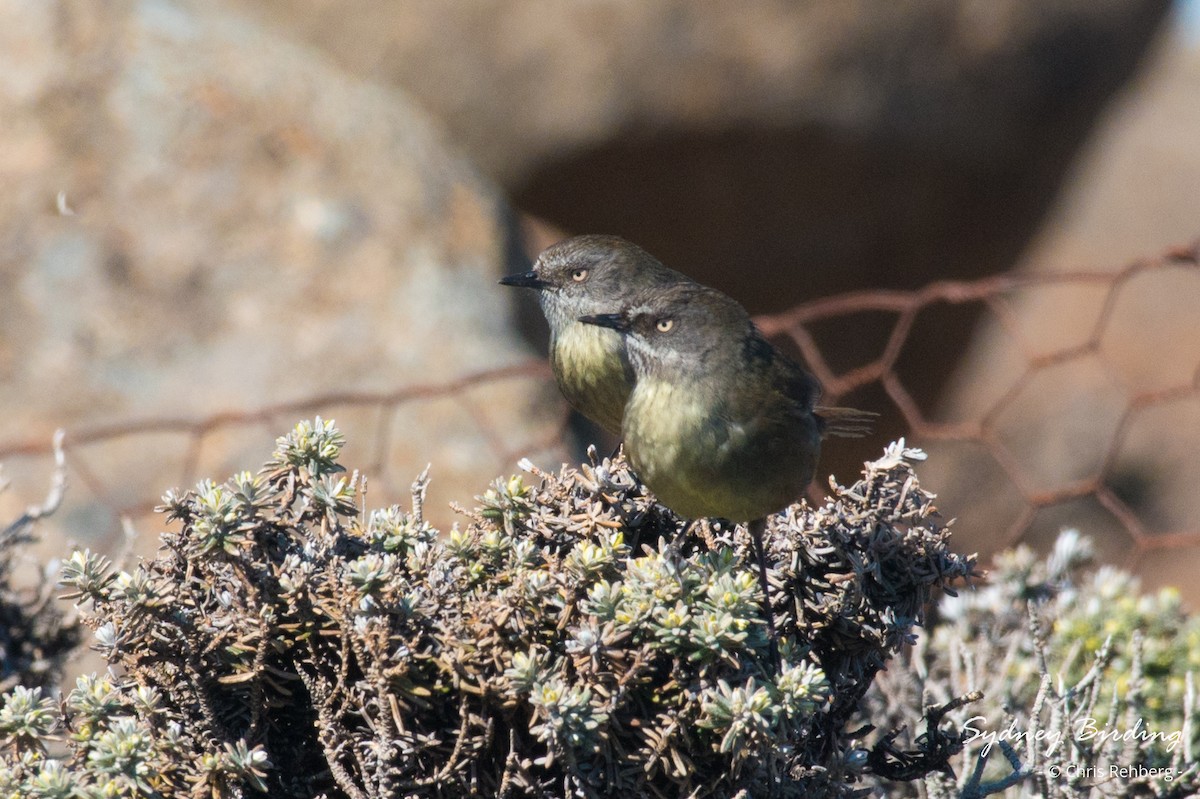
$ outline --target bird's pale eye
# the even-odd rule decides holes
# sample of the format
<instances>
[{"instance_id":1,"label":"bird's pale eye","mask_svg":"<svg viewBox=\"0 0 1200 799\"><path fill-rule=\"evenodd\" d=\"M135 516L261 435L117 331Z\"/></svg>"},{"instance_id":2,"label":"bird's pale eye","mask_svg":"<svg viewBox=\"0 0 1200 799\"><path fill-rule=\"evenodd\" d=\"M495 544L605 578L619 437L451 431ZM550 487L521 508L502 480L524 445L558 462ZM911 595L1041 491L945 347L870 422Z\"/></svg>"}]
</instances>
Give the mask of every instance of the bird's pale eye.
<instances>
[{"instance_id":1,"label":"bird's pale eye","mask_svg":"<svg viewBox=\"0 0 1200 799\"><path fill-rule=\"evenodd\" d=\"M662 333L667 333L673 328L674 320L669 318L658 319L656 323L656 329Z\"/></svg>"},{"instance_id":2,"label":"bird's pale eye","mask_svg":"<svg viewBox=\"0 0 1200 799\"><path fill-rule=\"evenodd\" d=\"M571 274L572 280L576 282L582 282L586 280L589 274L589 270L581 268L574 270Z\"/></svg>"}]
</instances>

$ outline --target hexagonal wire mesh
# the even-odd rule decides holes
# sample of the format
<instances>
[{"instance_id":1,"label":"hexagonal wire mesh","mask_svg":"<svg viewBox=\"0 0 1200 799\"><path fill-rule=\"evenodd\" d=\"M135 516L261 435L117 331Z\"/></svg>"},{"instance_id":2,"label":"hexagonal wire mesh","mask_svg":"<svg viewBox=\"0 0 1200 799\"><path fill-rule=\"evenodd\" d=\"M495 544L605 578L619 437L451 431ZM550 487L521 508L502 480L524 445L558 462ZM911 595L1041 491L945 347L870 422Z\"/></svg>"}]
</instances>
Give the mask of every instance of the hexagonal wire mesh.
<instances>
[{"instance_id":1,"label":"hexagonal wire mesh","mask_svg":"<svg viewBox=\"0 0 1200 799\"><path fill-rule=\"evenodd\" d=\"M1183 319L1157 338L1144 334L1153 321L1121 307L1136 281L1159 291L1178 294L1173 276L1183 269L1193 301L1200 300L1200 242L1130 264L1116 271L1082 271L1041 274L1009 273L977 280L936 282L916 291L864 291L806 303L758 322L765 334L790 337L824 386L827 405L873 384L881 388L902 417L912 440L928 448L944 444L968 444L987 454L1014 488L1019 507L995 541L1008 545L1025 538L1039 514L1089 498L1113 516L1128 537L1135 565L1149 552L1200 546L1200 515L1195 514L1196 447L1200 445L1200 312L1195 304L1185 306ZM898 365L919 316L940 305L983 304L993 321L985 352L964 380L989 385L977 391L961 386L940 415L960 418L940 419L921 408ZM831 368L811 329L822 320L878 311L896 317L885 344L875 359L837 373ZM1138 512L1138 465L1151 472L1140 479L1159 481L1159 503L1184 507L1180 513ZM1094 294L1093 314L1068 313L1058 302L1042 302L1065 288ZM1059 345L1047 342L1047 326L1029 318L1040 311L1057 316ZM1054 430L1051 425L1084 416L1087 432ZM1131 452L1133 433L1145 427L1159 427L1154 437L1142 436L1139 452ZM943 498L963 505L980 493L977 485L966 495ZM1171 406L1180 411L1154 425L1153 414ZM983 482L983 476L967 474L958 485ZM1056 463L1043 452L1056 447L1063 449ZM1157 295L1148 308L1169 304ZM1041 405L1026 401L1035 393L1043 398ZM1063 524L1082 524L1067 513Z\"/></svg>"},{"instance_id":2,"label":"hexagonal wire mesh","mask_svg":"<svg viewBox=\"0 0 1200 799\"><path fill-rule=\"evenodd\" d=\"M1019 508L998 539L1010 544L1025 536L1041 512L1085 499L1092 500L1114 517L1129 538L1135 561L1147 552L1200 546L1200 518L1193 517L1171 529L1159 529L1135 509L1118 469L1130 432L1171 403L1200 401L1200 363L1176 364L1180 379L1149 388L1130 386L1121 357L1104 350L1115 323L1138 326L1138 319L1120 320L1122 292L1136 279L1166 284L1171 270L1185 269L1194 275L1200 262L1200 242L1131 264L1115 272L1082 271L1047 274L1010 273L969 281L936 282L916 291L863 291L803 303L783 313L757 319L765 335L790 338L824 386L826 405L873 386L880 388L895 408L870 408L885 416L899 414L912 444L935 447L940 443L961 443L989 456L1015 489ZM362 466L367 475L382 469L397 426L393 421L400 408L433 399L456 399L487 441L497 474L510 470L516 459L531 453L563 453L568 411L538 440L507 443L476 399L490 387L516 378L551 380L547 365L540 360L463 376L447 383L403 386L384 393L347 392L250 409L227 409L200 419L158 418L67 431L66 448L69 474L105 507L107 524L123 517L145 517L166 487L189 485L201 476L201 454L253 428L268 428L273 436L287 431L296 420L340 408L368 412L376 421L369 440L374 454ZM987 308L1006 344L985 356L1008 362L1010 379L990 388L991 398L959 403L957 419L939 419L922 409L907 385L900 360L920 314L939 307L975 303ZM1043 427L1027 422L1039 408L1020 408L1021 399L1040 381L1055 383L1063 366L1084 374L1082 394L1093 401L1097 395L1089 379L1117 387L1100 406L1101 424L1093 413L1090 455L1075 445L1067 447L1067 477L1055 483L1017 451L1023 446L1049 446ZM139 451L142 443L164 434L182 435L184 454L173 459L178 468L153 472L160 481L117 494L90 469L80 453L91 445L124 443ZM865 313L895 317L885 342L875 358L837 373L811 331L818 322ZM1042 303L1057 314L1053 299L1064 287L1093 291L1099 308L1090 320L1065 319L1075 341L1048 347L1017 311L1014 302ZM0 461L51 459L49 438L0 437ZM1167 422L1167 434L1183 441L1185 453L1200 440L1200 414L1189 437L1176 420ZM1031 440L1015 443L1006 431L1006 415L1018 415ZM1185 473L1167 486L1171 491L1195 494L1195 483ZM402 496L410 474L385 484L384 495ZM1147 351L1139 355L1148 361L1170 357L1169 352ZM969 504L972 499L945 494L944 504ZM1200 342L1200 320L1190 331L1195 344Z\"/></svg>"}]
</instances>

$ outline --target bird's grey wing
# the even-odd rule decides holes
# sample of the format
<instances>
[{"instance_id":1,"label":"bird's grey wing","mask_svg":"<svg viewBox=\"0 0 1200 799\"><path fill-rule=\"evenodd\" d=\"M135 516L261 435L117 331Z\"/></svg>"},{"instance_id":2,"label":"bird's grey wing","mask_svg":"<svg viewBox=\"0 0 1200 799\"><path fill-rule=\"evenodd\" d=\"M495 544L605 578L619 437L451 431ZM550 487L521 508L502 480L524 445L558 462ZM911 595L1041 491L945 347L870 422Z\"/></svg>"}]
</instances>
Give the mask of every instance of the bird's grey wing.
<instances>
[{"instance_id":1,"label":"bird's grey wing","mask_svg":"<svg viewBox=\"0 0 1200 799\"><path fill-rule=\"evenodd\" d=\"M749 337L745 346L747 362L771 374L774 388L787 400L794 404L799 412L810 413L820 397L822 389L818 380L805 369L788 357L755 331L756 335Z\"/></svg>"},{"instance_id":2,"label":"bird's grey wing","mask_svg":"<svg viewBox=\"0 0 1200 799\"><path fill-rule=\"evenodd\" d=\"M743 344L743 367L746 371L746 380L768 389L756 400L766 406L778 407L781 403L796 415L809 415L821 393L821 387L817 379L781 352L755 331Z\"/></svg>"}]
</instances>

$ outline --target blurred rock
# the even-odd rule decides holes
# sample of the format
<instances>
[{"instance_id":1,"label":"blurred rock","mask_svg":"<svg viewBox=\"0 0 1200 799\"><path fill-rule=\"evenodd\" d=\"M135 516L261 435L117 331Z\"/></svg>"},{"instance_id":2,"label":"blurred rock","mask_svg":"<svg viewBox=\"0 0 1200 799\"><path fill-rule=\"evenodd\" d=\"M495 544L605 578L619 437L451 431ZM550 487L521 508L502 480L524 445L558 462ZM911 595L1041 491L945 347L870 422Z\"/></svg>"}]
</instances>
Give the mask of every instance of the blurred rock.
<instances>
[{"instance_id":1,"label":"blurred rock","mask_svg":"<svg viewBox=\"0 0 1200 799\"><path fill-rule=\"evenodd\" d=\"M329 0L237 0L240 5L325 50L353 71L403 86L438 116L484 170L515 192L521 206L572 232L607 230L627 235L683 269L736 288L755 310L777 310L805 297L851 286L917 286L936 275L981 273L1011 264L1050 201L1058 179L1107 97L1127 77L1170 3L1166 0L1055 0L1034 4L1016 0L959 0L874 4L827 0L755 0L733 4L607 0L550 4L536 0L364 0L351 13Z\"/></svg>"},{"instance_id":2,"label":"blurred rock","mask_svg":"<svg viewBox=\"0 0 1200 799\"><path fill-rule=\"evenodd\" d=\"M965 278L1007 270L1019 259L1052 205L1063 176L1110 96L1130 76L1170 5L1169 0L933 0L879 4L834 0L751 0L735 3L625 0L549 3L538 0L359 0L352 13L330 0L235 0L279 28L315 44L352 71L404 87L432 110L477 162L511 192L516 206L566 232L613 232L638 242L671 266L730 293L757 314L781 311L802 301L855 289L915 288L943 278ZM978 320L973 308L938 314L915 331L908 344L911 382L925 406L936 403ZM837 372L875 358L889 331L876 317L826 321L811 332ZM878 439L837 448L839 474L876 455ZM886 407L881 394L864 392L846 400L862 407ZM903 435L903 426L884 418L879 439Z\"/></svg>"},{"instance_id":3,"label":"blurred rock","mask_svg":"<svg viewBox=\"0 0 1200 799\"><path fill-rule=\"evenodd\" d=\"M1094 280L1026 290L1011 296L1011 330L990 319L982 326L943 409L943 417L981 419L1019 382L1032 357L1050 357L1084 348L1067 363L1035 371L1023 390L995 417L995 431L1035 490L1048 491L1099 475L1142 528L1147 542L1137 548L1119 518L1092 498L1078 500L1069 514L1048 509L1035 516L1027 538L1050 541L1064 523L1097 537L1102 551L1127 563L1134 548L1148 585L1183 585L1193 603L1200 602L1200 588L1192 576L1200 555L1200 536L1180 538L1170 533L1200 532L1200 460L1195 455L1200 446L1200 271L1193 262L1135 274L1121 283ZM1028 273L1116 272L1140 260L1152 260L1172 246L1200 242L1200 101L1200 46L1175 32L1163 38L1147 71L1112 108L1073 171L1058 206L1021 265ZM990 553L1006 544L1001 534L1028 509L1009 479L979 480L980 469L991 468L991 458L981 451L948 469L935 444L930 464L951 512L965 516L960 528L964 545Z\"/></svg>"},{"instance_id":4,"label":"blurred rock","mask_svg":"<svg viewBox=\"0 0 1200 799\"><path fill-rule=\"evenodd\" d=\"M519 455L532 454L558 430L561 404L533 354L513 331L511 295L496 286L497 277L516 268L509 210L493 188L447 147L440 132L402 93L348 76L318 55L204 2L0 1L0 300L0 455L9 476L28 475L32 492L11 491L5 498L15 504L38 497L46 470L17 456L48 448L53 429L67 427L72 486L62 513L71 535L93 540L116 532L116 513L144 511L167 487L259 464L297 419L319 413L336 418L353 442L344 460L370 470L373 503L407 502L410 480L432 461L431 513L445 522L449 498L468 502ZM528 362L534 367L499 379L485 415L466 392L444 388L465 376Z\"/></svg>"}]
</instances>

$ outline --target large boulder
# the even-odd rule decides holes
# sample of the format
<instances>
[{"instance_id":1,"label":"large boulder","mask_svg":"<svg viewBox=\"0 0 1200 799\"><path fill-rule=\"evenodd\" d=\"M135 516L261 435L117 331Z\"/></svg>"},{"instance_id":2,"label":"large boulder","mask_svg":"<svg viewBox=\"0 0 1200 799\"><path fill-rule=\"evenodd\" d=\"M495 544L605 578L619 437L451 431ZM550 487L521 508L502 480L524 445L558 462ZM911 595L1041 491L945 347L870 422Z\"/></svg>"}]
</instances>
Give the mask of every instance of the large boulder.
<instances>
[{"instance_id":1,"label":"large boulder","mask_svg":"<svg viewBox=\"0 0 1200 799\"><path fill-rule=\"evenodd\" d=\"M510 294L495 284L498 276L519 267L504 199L444 142L440 132L404 93L347 75L323 57L207 3L172 0L62 2L0 0L0 318L0 460L8 461L6 475L32 484L6 493L2 519L36 496L47 470L18 456L45 453L55 427L66 427L71 488L59 519L73 536L91 540L118 532L117 516L150 508L165 488L259 462L274 438L303 416L331 415L360 447L344 460L369 470L374 501L405 501L412 478L432 462L431 514L445 521L447 499L467 501L519 456L553 450L563 408L539 360L513 331Z\"/></svg>"},{"instance_id":2,"label":"large boulder","mask_svg":"<svg viewBox=\"0 0 1200 799\"><path fill-rule=\"evenodd\" d=\"M484 170L513 192L519 206L573 232L614 232L639 242L673 265L736 293L756 311L779 310L805 298L853 287L918 287L936 276L983 274L1010 266L1050 203L1060 178L1108 97L1129 76L1170 5L1169 0L936 0L913 3L853 3L842 0L756 0L721 4L678 0L545 3L541 0L359 0L352 8L325 0L238 0L240 5L323 49L352 71L404 87L431 109Z\"/></svg>"},{"instance_id":3,"label":"large boulder","mask_svg":"<svg viewBox=\"0 0 1200 799\"><path fill-rule=\"evenodd\" d=\"M1080 160L1053 215L1021 264L1022 272L1041 282L1004 297L1008 319L987 315L938 415L945 419L991 419L996 443L1003 448L1009 467L1001 469L992 447L932 445L931 468L948 510L961 516L961 542L986 553L1006 546L1005 532L1048 545L1063 526L1077 526L1095 538L1106 557L1134 562L1148 585L1181 585L1192 602L1200 601L1200 588L1193 577L1200 554L1200 458L1200 328L1197 324L1200 292L1200 161L1196 133L1200 128L1200 47L1192 30L1190 42L1184 30L1163 40L1148 70L1113 108ZM1102 493L1078 492L1099 480ZM1074 273L1092 273L1090 278L1068 279ZM1064 501L1041 504L1058 493Z\"/></svg>"},{"instance_id":4,"label":"large boulder","mask_svg":"<svg viewBox=\"0 0 1200 799\"><path fill-rule=\"evenodd\" d=\"M408 89L445 124L452 137L512 195L518 208L568 232L614 232L636 241L670 265L734 295L756 313L778 312L803 301L855 289L915 288L937 280L997 273L1014 266L1041 224L1074 157L1113 93L1131 76L1170 8L1170 0L935 0L901 3L865 3L842 0L749 0L733 3L626 0L548 3L541 0L359 0L352 8L322 0L236 0L241 6L323 50L352 72ZM909 342L914 386L923 404L937 401L979 318L969 310L935 315L914 330ZM811 332L835 368L848 369L875 357L891 331L881 314L857 314L824 322ZM830 448L830 464L843 471L874 455L879 440ZM846 400L868 407L884 407L882 393L863 392ZM881 439L904 434L902 423L881 419Z\"/></svg>"}]
</instances>

